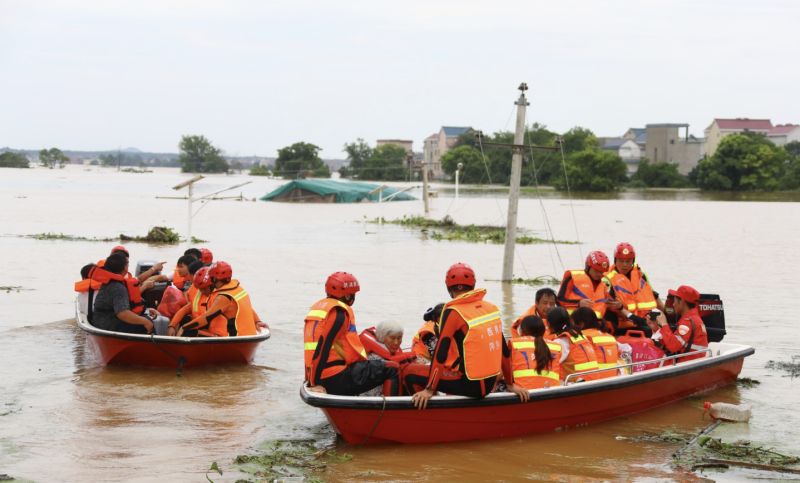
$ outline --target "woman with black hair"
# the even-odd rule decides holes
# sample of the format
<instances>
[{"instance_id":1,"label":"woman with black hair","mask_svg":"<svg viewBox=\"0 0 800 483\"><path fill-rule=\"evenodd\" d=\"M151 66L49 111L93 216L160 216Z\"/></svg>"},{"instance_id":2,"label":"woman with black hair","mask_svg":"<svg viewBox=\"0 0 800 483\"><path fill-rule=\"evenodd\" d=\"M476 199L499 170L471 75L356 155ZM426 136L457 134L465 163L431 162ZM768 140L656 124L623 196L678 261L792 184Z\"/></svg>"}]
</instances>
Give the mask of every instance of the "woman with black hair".
<instances>
[{"instance_id":1,"label":"woman with black hair","mask_svg":"<svg viewBox=\"0 0 800 483\"><path fill-rule=\"evenodd\" d=\"M542 319L538 316L527 316L521 319L519 328L521 335L508 340L512 354L511 358L513 382L526 389L536 389L557 386L561 384L560 368L561 346L557 343L548 341L544 338L546 327Z\"/></svg>"},{"instance_id":2,"label":"woman with black hair","mask_svg":"<svg viewBox=\"0 0 800 483\"><path fill-rule=\"evenodd\" d=\"M570 374L599 369L594 348L591 342L581 334L580 330L573 325L570 316L563 307L556 307L548 313L548 321L550 325L550 329L556 336L555 342L561 346L562 350L560 360L562 377L566 378ZM597 372L579 377L576 381L599 379Z\"/></svg>"}]
</instances>

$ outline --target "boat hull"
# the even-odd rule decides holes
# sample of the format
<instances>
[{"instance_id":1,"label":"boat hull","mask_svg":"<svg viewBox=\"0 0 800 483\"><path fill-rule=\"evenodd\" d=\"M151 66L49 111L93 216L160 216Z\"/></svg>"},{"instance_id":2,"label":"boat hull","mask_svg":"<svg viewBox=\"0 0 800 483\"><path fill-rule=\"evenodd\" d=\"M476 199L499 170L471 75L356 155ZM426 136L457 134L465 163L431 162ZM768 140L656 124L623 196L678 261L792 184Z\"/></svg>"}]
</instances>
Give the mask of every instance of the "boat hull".
<instances>
[{"instance_id":1,"label":"boat hull","mask_svg":"<svg viewBox=\"0 0 800 483\"><path fill-rule=\"evenodd\" d=\"M265 330L254 336L207 338L174 337L118 333L99 329L89 324L84 315L77 310L77 325L85 332L92 351L103 365L126 365L152 367L186 368L207 365L232 364L247 364L252 362L259 344L270 337L269 331Z\"/></svg>"},{"instance_id":2,"label":"boat hull","mask_svg":"<svg viewBox=\"0 0 800 483\"><path fill-rule=\"evenodd\" d=\"M614 378L534 391L529 402L521 404L514 395L497 393L480 400L450 396L433 398L428 409L422 411L414 409L408 397L392 398L364 398L359 399L310 393L303 388L301 395L307 403L321 408L336 431L350 444L399 443L435 443L513 437L527 434L568 430L646 410L729 384L735 381L742 368L744 357L753 353L750 347L726 356L722 355Z\"/></svg>"}]
</instances>

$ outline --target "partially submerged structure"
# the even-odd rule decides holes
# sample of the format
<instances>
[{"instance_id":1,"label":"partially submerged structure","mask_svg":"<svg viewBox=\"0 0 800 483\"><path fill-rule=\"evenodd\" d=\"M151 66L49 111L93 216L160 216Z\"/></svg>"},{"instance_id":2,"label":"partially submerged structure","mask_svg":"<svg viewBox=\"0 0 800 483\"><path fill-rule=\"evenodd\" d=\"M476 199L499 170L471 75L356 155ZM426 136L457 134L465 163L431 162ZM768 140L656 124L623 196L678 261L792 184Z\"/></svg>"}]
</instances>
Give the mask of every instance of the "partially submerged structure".
<instances>
[{"instance_id":1,"label":"partially submerged structure","mask_svg":"<svg viewBox=\"0 0 800 483\"><path fill-rule=\"evenodd\" d=\"M266 201L294 202L307 203L347 203L367 201L403 201L414 200L417 199L402 190L372 183L344 181L329 179L298 179L285 184L259 199Z\"/></svg>"}]
</instances>

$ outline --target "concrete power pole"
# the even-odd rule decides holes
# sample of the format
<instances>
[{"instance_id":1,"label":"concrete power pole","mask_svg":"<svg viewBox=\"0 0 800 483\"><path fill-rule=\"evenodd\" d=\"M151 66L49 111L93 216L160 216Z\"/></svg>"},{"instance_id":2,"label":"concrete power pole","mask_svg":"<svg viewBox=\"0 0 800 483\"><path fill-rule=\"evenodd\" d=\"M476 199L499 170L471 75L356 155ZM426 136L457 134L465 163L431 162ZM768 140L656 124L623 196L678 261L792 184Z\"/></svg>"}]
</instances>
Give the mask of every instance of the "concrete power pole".
<instances>
[{"instance_id":1,"label":"concrete power pole","mask_svg":"<svg viewBox=\"0 0 800 483\"><path fill-rule=\"evenodd\" d=\"M517 107L516 125L512 155L512 162L509 195L509 200L503 266L502 281L511 281L513 277L514 256L517 228L518 202L520 191L523 145L524 140L526 108L529 104L526 99L525 92L528 88L524 82L518 88L521 92L519 98L515 103Z\"/></svg>"},{"instance_id":2,"label":"concrete power pole","mask_svg":"<svg viewBox=\"0 0 800 483\"><path fill-rule=\"evenodd\" d=\"M423 160L422 167L423 195L424 207L424 211L426 217L429 213L429 199L428 176L428 163Z\"/></svg>"}]
</instances>

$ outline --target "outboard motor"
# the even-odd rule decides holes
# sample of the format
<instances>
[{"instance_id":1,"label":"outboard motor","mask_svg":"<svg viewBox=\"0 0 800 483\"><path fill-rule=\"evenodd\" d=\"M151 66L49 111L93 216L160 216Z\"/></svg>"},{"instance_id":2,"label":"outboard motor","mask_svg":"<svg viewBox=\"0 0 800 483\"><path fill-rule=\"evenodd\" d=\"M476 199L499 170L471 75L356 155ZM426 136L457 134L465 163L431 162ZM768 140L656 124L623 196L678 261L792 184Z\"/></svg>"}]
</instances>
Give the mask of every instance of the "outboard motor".
<instances>
[{"instance_id":1,"label":"outboard motor","mask_svg":"<svg viewBox=\"0 0 800 483\"><path fill-rule=\"evenodd\" d=\"M718 294L705 294L701 293L697 306L698 310L706 328L709 342L721 342L726 334L723 303ZM668 296L665 302L665 312L670 327L674 330L677 325L678 318L673 309L673 296Z\"/></svg>"},{"instance_id":2,"label":"outboard motor","mask_svg":"<svg viewBox=\"0 0 800 483\"><path fill-rule=\"evenodd\" d=\"M160 301L166 288L169 286L169 282L157 282L153 288L142 293L142 296L145 307L150 308L156 308ZM152 260L142 260L137 262L135 274L137 277L155 265L156 261Z\"/></svg>"}]
</instances>

